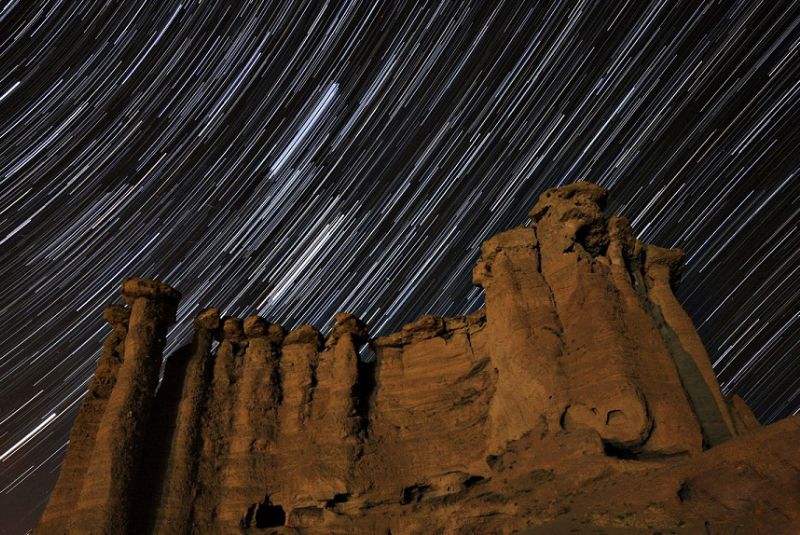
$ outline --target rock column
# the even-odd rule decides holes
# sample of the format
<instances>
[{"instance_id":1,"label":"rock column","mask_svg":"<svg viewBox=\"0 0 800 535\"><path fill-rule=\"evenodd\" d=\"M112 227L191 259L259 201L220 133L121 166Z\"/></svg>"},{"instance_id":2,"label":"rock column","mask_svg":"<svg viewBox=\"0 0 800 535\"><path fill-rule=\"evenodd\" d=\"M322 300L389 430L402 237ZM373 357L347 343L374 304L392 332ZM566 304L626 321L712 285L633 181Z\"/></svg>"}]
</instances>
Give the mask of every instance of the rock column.
<instances>
[{"instance_id":1,"label":"rock column","mask_svg":"<svg viewBox=\"0 0 800 535\"><path fill-rule=\"evenodd\" d=\"M485 289L487 328L493 364L497 371L497 390L490 407L491 431L487 445L488 451L494 452L510 440L515 440L536 427L539 435L549 426L557 426L562 404L553 399L564 391L565 383L559 366L564 347L561 324L556 312L551 291L539 270L538 242L533 228L520 227L496 235L483 244L481 257L473 271L473 283Z\"/></svg>"},{"instance_id":2,"label":"rock column","mask_svg":"<svg viewBox=\"0 0 800 535\"><path fill-rule=\"evenodd\" d=\"M190 517L192 501L196 492L197 464L201 440L200 432L202 411L205 407L211 372L211 348L214 337L220 326L219 309L209 308L200 313L193 322L194 334L190 349L190 354L186 369L186 376L174 425L175 429L174 439L170 447L167 469L162 482L161 500L156 515L153 532L160 534L173 534L186 533Z\"/></svg>"},{"instance_id":3,"label":"rock column","mask_svg":"<svg viewBox=\"0 0 800 535\"><path fill-rule=\"evenodd\" d=\"M193 510L192 522L206 532L210 533L220 531L217 527L223 472L229 453L233 428L233 418L232 413L241 375L242 361L247 344L242 327L241 319L234 317L224 317L222 324L222 338L215 354L209 397L205 410L202 427L203 438L198 468L198 487Z\"/></svg>"},{"instance_id":4,"label":"rock column","mask_svg":"<svg viewBox=\"0 0 800 535\"><path fill-rule=\"evenodd\" d=\"M308 492L320 502L333 499L337 495L344 495L352 492L350 481L359 445L359 431L364 423L359 417L358 410L360 401L358 397L359 385L359 359L358 348L369 339L366 325L354 315L346 312L336 313L331 333L326 341L325 350L320 353L316 373L316 386L310 401L308 427L313 431L309 434L314 452L310 464L312 478L308 485Z\"/></svg>"},{"instance_id":5,"label":"rock column","mask_svg":"<svg viewBox=\"0 0 800 535\"><path fill-rule=\"evenodd\" d=\"M684 386L702 427L704 440L708 448L730 439L735 433L734 423L730 415L727 404L719 389L714 371L701 339L695 329L691 319L674 296L671 284L684 259L684 252L678 249L665 249L648 244L645 255L645 280L647 285L649 298L657 307L656 313L661 315L659 327L665 340L671 351Z\"/></svg>"},{"instance_id":6,"label":"rock column","mask_svg":"<svg viewBox=\"0 0 800 535\"><path fill-rule=\"evenodd\" d=\"M286 507L289 503L296 506L315 505L313 485L310 489L307 481L312 480L313 471L309 465L309 460L313 454L309 444L310 434L314 431L307 426L311 404L317 382L316 371L320 351L324 345L324 341L320 333L312 325L303 325L287 334L281 347L280 371L282 394L282 401L277 411L278 423L277 449L278 465L283 472L294 474L293 478L286 480L272 497L273 502Z\"/></svg>"},{"instance_id":7,"label":"rock column","mask_svg":"<svg viewBox=\"0 0 800 535\"><path fill-rule=\"evenodd\" d=\"M653 306L647 298L641 263L642 243L634 238L630 225L625 217L611 217L608 221L609 236L610 240L606 257L608 261L614 289L618 292L622 319L634 345L635 357L633 361L635 373L634 379L643 389L654 420L654 427L650 437L640 453L644 456L696 453L702 451L702 433L683 386L671 354L661 335L652 313Z\"/></svg>"},{"instance_id":8,"label":"rock column","mask_svg":"<svg viewBox=\"0 0 800 535\"><path fill-rule=\"evenodd\" d=\"M84 483L71 524L71 532L100 535L123 534L128 531L128 513L130 496L139 466L139 451L146 431L158 378L167 328L175 321L175 311L181 294L165 284L145 279L128 279L123 284L122 293L130 308L129 326L124 345L124 358L97 432L94 450L84 479Z\"/></svg>"},{"instance_id":9,"label":"rock column","mask_svg":"<svg viewBox=\"0 0 800 535\"><path fill-rule=\"evenodd\" d=\"M67 533L68 520L74 511L94 449L96 435L111 392L116 382L118 370L123 360L124 343L128 328L129 310L120 305L108 304L104 311L104 318L111 326L113 330L105 340L96 371L72 428L68 450L57 482L36 532L41 534L58 535Z\"/></svg>"},{"instance_id":10,"label":"rock column","mask_svg":"<svg viewBox=\"0 0 800 535\"><path fill-rule=\"evenodd\" d=\"M266 492L267 465L269 460L268 447L275 439L277 428L277 409L279 389L277 382L277 348L282 338L282 329L278 326L271 326L260 316L250 316L243 321L244 333L247 338L247 346L241 367L240 379L232 412L233 429L225 465L222 470L220 502L218 510L218 523L226 528L247 527L252 523L252 513L248 514L252 507L263 500Z\"/></svg>"}]
</instances>

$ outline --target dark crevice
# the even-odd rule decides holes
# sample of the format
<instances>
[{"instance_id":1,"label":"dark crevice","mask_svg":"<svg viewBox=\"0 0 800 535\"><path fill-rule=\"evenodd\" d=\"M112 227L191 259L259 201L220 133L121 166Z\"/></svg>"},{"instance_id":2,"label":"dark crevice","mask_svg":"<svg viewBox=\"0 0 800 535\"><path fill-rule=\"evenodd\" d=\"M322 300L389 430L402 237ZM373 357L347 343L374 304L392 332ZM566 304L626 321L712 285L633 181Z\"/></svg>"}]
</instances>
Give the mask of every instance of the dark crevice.
<instances>
[{"instance_id":1,"label":"dark crevice","mask_svg":"<svg viewBox=\"0 0 800 535\"><path fill-rule=\"evenodd\" d=\"M254 504L249 507L241 523L241 528L248 528L253 527L261 529L266 528L279 527L285 525L286 519L286 514L284 510L280 505L272 504L267 496L263 502Z\"/></svg>"},{"instance_id":2,"label":"dark crevice","mask_svg":"<svg viewBox=\"0 0 800 535\"><path fill-rule=\"evenodd\" d=\"M489 358L483 358L474 365L472 367L467 373L457 378L453 383L456 384L464 382L476 376L483 371L486 367L490 360ZM468 341L470 336L467 333ZM470 347L471 350L471 344Z\"/></svg>"},{"instance_id":3,"label":"dark crevice","mask_svg":"<svg viewBox=\"0 0 800 535\"><path fill-rule=\"evenodd\" d=\"M536 213L529 214L529 216L533 222L539 222L545 215L549 210L549 206L545 206ZM543 195L547 198L551 195L547 192Z\"/></svg>"},{"instance_id":4,"label":"dark crevice","mask_svg":"<svg viewBox=\"0 0 800 535\"><path fill-rule=\"evenodd\" d=\"M534 248L536 256L537 262L537 270L539 273L543 273L542 269L541 248L539 241L537 228L534 226L532 228L536 242L536 244Z\"/></svg>"},{"instance_id":5,"label":"dark crevice","mask_svg":"<svg viewBox=\"0 0 800 535\"><path fill-rule=\"evenodd\" d=\"M655 322L676 368L678 375L691 407L700 425L703 436L703 450L715 446L731 438L730 432L717 405L710 387L706 382L693 358L684 348L677 334L667 322L659 305L647 299L647 309Z\"/></svg>"},{"instance_id":6,"label":"dark crevice","mask_svg":"<svg viewBox=\"0 0 800 535\"><path fill-rule=\"evenodd\" d=\"M309 361L309 385L304 388L304 392L302 404L303 409L302 409L300 417L301 421L306 421L311 416L312 404L318 383L317 374L317 369L319 362L319 355L318 353Z\"/></svg>"},{"instance_id":7,"label":"dark crevice","mask_svg":"<svg viewBox=\"0 0 800 535\"><path fill-rule=\"evenodd\" d=\"M689 458L689 452L685 450L673 452L641 452L636 455L636 459L642 461L663 461L672 459Z\"/></svg>"},{"instance_id":8,"label":"dark crevice","mask_svg":"<svg viewBox=\"0 0 800 535\"><path fill-rule=\"evenodd\" d=\"M681 484L678 490L677 495L681 503L682 503L689 499L691 494L690 488L687 482L685 481L681 483Z\"/></svg>"},{"instance_id":9,"label":"dark crevice","mask_svg":"<svg viewBox=\"0 0 800 535\"><path fill-rule=\"evenodd\" d=\"M280 364L282 356L282 346L278 344L272 344L273 359L275 360L271 363L270 385L272 385L275 404L276 407L283 404L283 380L280 368Z\"/></svg>"},{"instance_id":10,"label":"dark crevice","mask_svg":"<svg viewBox=\"0 0 800 535\"><path fill-rule=\"evenodd\" d=\"M637 453L611 441L602 440L604 452L606 456L624 460L637 460L639 457Z\"/></svg>"},{"instance_id":11,"label":"dark crevice","mask_svg":"<svg viewBox=\"0 0 800 535\"><path fill-rule=\"evenodd\" d=\"M622 256L625 270L632 288L641 297L646 299L646 290L643 285L642 286L640 260L629 257L629 251L622 245Z\"/></svg>"},{"instance_id":12,"label":"dark crevice","mask_svg":"<svg viewBox=\"0 0 800 535\"><path fill-rule=\"evenodd\" d=\"M563 347L563 332L557 329L547 325L542 325L541 327L543 331L548 331L554 334L558 337L561 342L561 343Z\"/></svg>"},{"instance_id":13,"label":"dark crevice","mask_svg":"<svg viewBox=\"0 0 800 535\"><path fill-rule=\"evenodd\" d=\"M376 390L376 372L377 360L365 361L359 359L357 362L357 377L356 384L352 386L351 394L353 398L357 422L356 434L365 440L369 435L370 427L370 414L373 403Z\"/></svg>"},{"instance_id":14,"label":"dark crevice","mask_svg":"<svg viewBox=\"0 0 800 535\"><path fill-rule=\"evenodd\" d=\"M463 484L465 488L469 488L485 480L486 479L482 476L476 475L472 475L465 480Z\"/></svg>"},{"instance_id":15,"label":"dark crevice","mask_svg":"<svg viewBox=\"0 0 800 535\"><path fill-rule=\"evenodd\" d=\"M402 492L400 503L403 504L417 503L421 501L425 494L431 490L431 485L417 484L404 488Z\"/></svg>"},{"instance_id":16,"label":"dark crevice","mask_svg":"<svg viewBox=\"0 0 800 535\"><path fill-rule=\"evenodd\" d=\"M595 224L581 226L576 232L575 237L575 242L579 244L593 257L604 256L607 254L607 250L609 243L609 239L605 229L605 224L601 227Z\"/></svg>"},{"instance_id":17,"label":"dark crevice","mask_svg":"<svg viewBox=\"0 0 800 535\"><path fill-rule=\"evenodd\" d=\"M605 424L609 425L612 420L620 416L624 415L623 411L615 409L616 410L611 410L607 412ZM596 415L597 411L595 408L594 408L592 410Z\"/></svg>"},{"instance_id":18,"label":"dark crevice","mask_svg":"<svg viewBox=\"0 0 800 535\"><path fill-rule=\"evenodd\" d=\"M567 405L562 412L562 413L559 419L559 424L561 428L561 429L566 430L566 417L571 405Z\"/></svg>"},{"instance_id":19,"label":"dark crevice","mask_svg":"<svg viewBox=\"0 0 800 535\"><path fill-rule=\"evenodd\" d=\"M326 501L324 506L327 508L334 508L337 504L344 503L348 501L350 497L350 493L336 493L333 498Z\"/></svg>"},{"instance_id":20,"label":"dark crevice","mask_svg":"<svg viewBox=\"0 0 800 535\"><path fill-rule=\"evenodd\" d=\"M162 494L162 482L167 473L173 437L176 430L173 424L177 418L188 364L195 351L195 344L188 344L181 347L166 359L164 370L164 377L156 394L152 412L150 416L142 450L142 466L134 483L136 489L129 505L129 517L135 530L144 532L151 531L155 524L155 517Z\"/></svg>"},{"instance_id":21,"label":"dark crevice","mask_svg":"<svg viewBox=\"0 0 800 535\"><path fill-rule=\"evenodd\" d=\"M470 388L457 398L453 399L451 407L454 408L461 407L465 407L469 405L481 396L481 391L473 388Z\"/></svg>"}]
</instances>

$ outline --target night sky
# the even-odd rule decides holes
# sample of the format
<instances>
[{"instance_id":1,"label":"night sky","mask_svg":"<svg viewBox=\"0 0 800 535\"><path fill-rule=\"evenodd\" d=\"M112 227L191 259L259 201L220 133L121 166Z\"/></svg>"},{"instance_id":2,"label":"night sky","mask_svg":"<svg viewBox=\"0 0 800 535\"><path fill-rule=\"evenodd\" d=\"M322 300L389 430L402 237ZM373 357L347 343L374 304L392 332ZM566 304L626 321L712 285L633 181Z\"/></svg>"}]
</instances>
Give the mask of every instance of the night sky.
<instances>
[{"instance_id":1,"label":"night sky","mask_svg":"<svg viewBox=\"0 0 800 535\"><path fill-rule=\"evenodd\" d=\"M167 352L188 340L193 315L206 306L220 306L227 315L257 314L290 327L311 322L326 332L334 312L348 309L369 323L373 336L387 334L424 313L459 315L482 306L482 292L469 283L481 240L525 221L527 212L543 189L579 180L595 181L611 190L609 212L626 214L639 238L663 246L685 248L689 260L677 294L699 328L725 392L741 394L765 423L800 411L800 232L800 3L788 1L675 1L451 3L339 2L115 2L6 0L0 8L0 487L0 533L23 534L35 524L58 474L71 424L91 376L108 326L102 321L102 306L118 299L120 282L127 276L156 277L184 294Z\"/></svg>"}]
</instances>

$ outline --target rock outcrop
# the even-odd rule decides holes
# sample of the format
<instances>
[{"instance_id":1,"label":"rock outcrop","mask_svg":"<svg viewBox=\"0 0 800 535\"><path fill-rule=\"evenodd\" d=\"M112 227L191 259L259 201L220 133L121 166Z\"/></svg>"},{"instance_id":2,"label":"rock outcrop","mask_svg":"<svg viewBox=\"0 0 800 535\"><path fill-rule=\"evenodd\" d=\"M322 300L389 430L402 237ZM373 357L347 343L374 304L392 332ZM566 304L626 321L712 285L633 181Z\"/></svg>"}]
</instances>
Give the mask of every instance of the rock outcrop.
<instances>
[{"instance_id":1,"label":"rock outcrop","mask_svg":"<svg viewBox=\"0 0 800 535\"><path fill-rule=\"evenodd\" d=\"M424 316L396 333L372 339L366 325L350 313L337 313L327 340L311 324L289 331L260 317L221 318L218 309L207 309L195 319L193 340L167 359L161 386L156 390L166 329L173 321L179 293L160 282L129 278L122 286L127 307L109 304L104 315L112 327L72 433L61 474L36 534L340 533L797 533L800 528L800 416L762 427L741 398L725 399L691 320L672 293L684 254L637 241L625 217L604 215L605 189L581 182L544 192L530 213L531 225L511 229L485 241L472 281L485 290L485 308L465 317ZM377 357L369 361L358 357L368 345Z\"/></svg>"}]
</instances>

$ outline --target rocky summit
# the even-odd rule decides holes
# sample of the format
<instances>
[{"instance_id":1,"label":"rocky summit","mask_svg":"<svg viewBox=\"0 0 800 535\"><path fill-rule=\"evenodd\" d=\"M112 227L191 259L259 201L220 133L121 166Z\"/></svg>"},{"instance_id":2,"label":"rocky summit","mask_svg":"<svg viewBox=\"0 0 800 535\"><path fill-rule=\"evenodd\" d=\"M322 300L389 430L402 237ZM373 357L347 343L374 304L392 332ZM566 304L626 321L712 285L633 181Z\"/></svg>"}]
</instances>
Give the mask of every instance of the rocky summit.
<instances>
[{"instance_id":1,"label":"rocky summit","mask_svg":"<svg viewBox=\"0 0 800 535\"><path fill-rule=\"evenodd\" d=\"M168 357L158 385L167 328L174 322L180 293L164 283L130 278L121 285L125 305L109 305L103 313L111 328L70 437L69 450L36 534L251 534L274 533L345 534L636 533L800 533L800 416L762 427L742 399L724 397L694 324L673 294L684 254L640 242L624 217L604 215L607 190L585 182L545 191L530 212L531 224L502 232L483 243L472 281L485 290L485 307L466 317L425 316L392 334L372 339L367 325L348 312L337 313L327 339L311 324L289 331L260 317L221 317L218 309L208 308L195 319L193 340ZM358 358L365 344L376 353L371 362Z\"/></svg>"}]
</instances>

